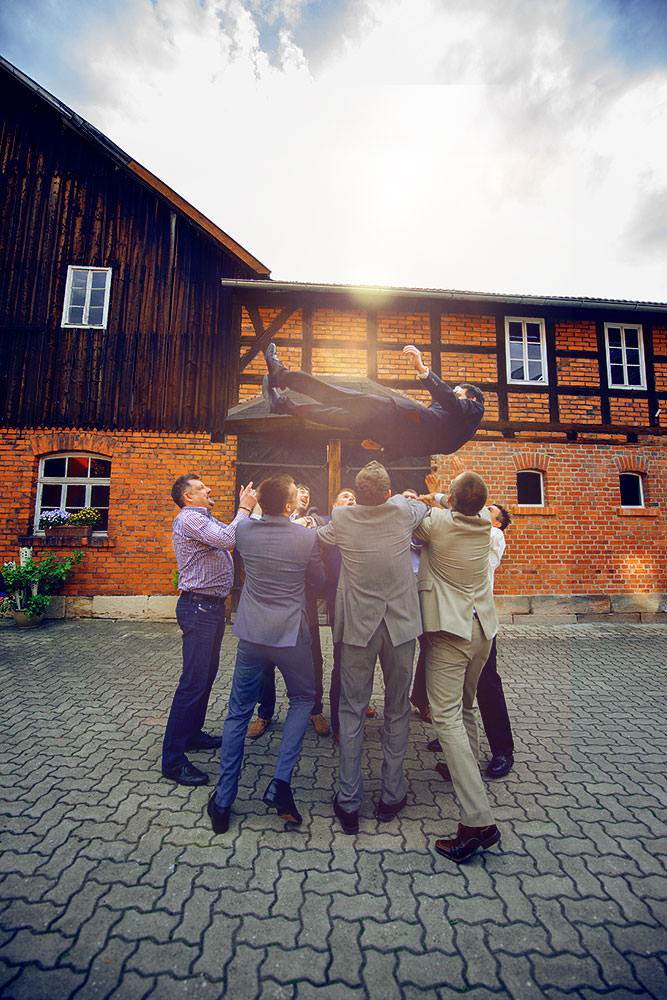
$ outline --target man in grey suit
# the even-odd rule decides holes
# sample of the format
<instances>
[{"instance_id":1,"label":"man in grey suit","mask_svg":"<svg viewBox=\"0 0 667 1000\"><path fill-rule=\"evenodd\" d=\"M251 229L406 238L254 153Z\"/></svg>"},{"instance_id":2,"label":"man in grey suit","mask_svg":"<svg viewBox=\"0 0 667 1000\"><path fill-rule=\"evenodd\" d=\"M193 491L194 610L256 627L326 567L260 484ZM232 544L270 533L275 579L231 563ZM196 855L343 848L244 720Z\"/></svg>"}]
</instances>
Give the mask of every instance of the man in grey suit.
<instances>
[{"instance_id":1,"label":"man in grey suit","mask_svg":"<svg viewBox=\"0 0 667 1000\"><path fill-rule=\"evenodd\" d=\"M358 832L358 814L363 798L361 757L366 709L370 700L376 659L379 654L385 685L382 791L374 813L379 821L388 822L406 805L407 789L402 767L408 741L410 708L408 698L416 636L421 632L418 596L410 558L410 537L429 509L423 502L391 495L389 475L383 465L372 461L359 472L355 481L356 505L333 508L331 522L317 531L322 543L338 546L343 560L335 600L334 641L342 641L341 666L339 789L333 805L345 833Z\"/></svg>"},{"instance_id":2,"label":"man in grey suit","mask_svg":"<svg viewBox=\"0 0 667 1000\"><path fill-rule=\"evenodd\" d=\"M424 630L427 637L426 682L432 721L443 749L461 811L461 819L456 838L435 840L437 852L458 863L466 861L480 848L485 849L500 841L500 834L494 823L478 766L479 751L477 722L474 704L478 679L487 659L498 624L488 570L492 518L486 508L487 489L483 480L474 472L464 472L453 481L448 499L450 510L432 508L430 517L417 529L416 537L424 541L418 578Z\"/></svg>"},{"instance_id":3,"label":"man in grey suit","mask_svg":"<svg viewBox=\"0 0 667 1000\"><path fill-rule=\"evenodd\" d=\"M306 609L306 582L317 591L324 587L324 573L315 532L289 520L296 504L296 486L291 476L280 474L264 480L257 490L257 500L263 511L261 520L245 520L236 536L236 547L244 562L246 576L232 632L239 640L227 716L223 729L219 782L208 804L208 813L215 833L224 833L228 829L231 805L236 797L248 723L258 699L265 667L276 665L283 675L290 701L274 776L262 799L287 822L298 825L302 822L291 792L291 777L299 757L315 696L311 642Z\"/></svg>"}]
</instances>

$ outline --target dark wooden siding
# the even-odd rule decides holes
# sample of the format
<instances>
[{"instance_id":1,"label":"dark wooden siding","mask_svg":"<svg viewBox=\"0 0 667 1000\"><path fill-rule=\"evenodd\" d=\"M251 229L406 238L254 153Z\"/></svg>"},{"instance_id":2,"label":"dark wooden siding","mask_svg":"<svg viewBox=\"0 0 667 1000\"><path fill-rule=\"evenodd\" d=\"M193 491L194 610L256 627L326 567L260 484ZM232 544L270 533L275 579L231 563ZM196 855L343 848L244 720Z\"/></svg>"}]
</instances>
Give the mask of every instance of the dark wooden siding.
<instances>
[{"instance_id":1,"label":"dark wooden siding","mask_svg":"<svg viewBox=\"0 0 667 1000\"><path fill-rule=\"evenodd\" d=\"M139 428L171 431L220 430L227 407L236 401L238 378L238 325L234 326L231 297L220 285L221 277L251 277L246 267L161 197L137 180L112 153L65 121L59 112L3 73L0 148L0 423L15 426L55 425L88 428ZM107 330L62 329L61 320L68 265L112 267L113 273Z\"/></svg>"}]
</instances>

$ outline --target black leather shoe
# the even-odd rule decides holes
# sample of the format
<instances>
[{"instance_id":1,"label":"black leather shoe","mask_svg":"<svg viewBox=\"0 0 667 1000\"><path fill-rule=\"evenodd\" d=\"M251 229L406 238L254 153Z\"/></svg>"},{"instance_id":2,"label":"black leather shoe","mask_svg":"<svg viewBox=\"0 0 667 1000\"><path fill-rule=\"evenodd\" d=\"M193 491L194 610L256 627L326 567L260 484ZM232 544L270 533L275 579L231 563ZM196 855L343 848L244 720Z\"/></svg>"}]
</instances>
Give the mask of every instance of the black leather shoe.
<instances>
[{"instance_id":1,"label":"black leather shoe","mask_svg":"<svg viewBox=\"0 0 667 1000\"><path fill-rule=\"evenodd\" d=\"M407 803L407 794L399 802L389 805L384 803L382 799L378 801L375 812L376 819L381 822L389 822L404 808Z\"/></svg>"},{"instance_id":2,"label":"black leather shoe","mask_svg":"<svg viewBox=\"0 0 667 1000\"><path fill-rule=\"evenodd\" d=\"M435 753L442 752L442 747L439 740L437 738L430 741L427 745L427 749L431 752Z\"/></svg>"},{"instance_id":3,"label":"black leather shoe","mask_svg":"<svg viewBox=\"0 0 667 1000\"><path fill-rule=\"evenodd\" d=\"M486 770L486 775L491 778L500 778L505 776L509 773L513 766L514 760L513 756L510 752L509 754L494 754Z\"/></svg>"},{"instance_id":4,"label":"black leather shoe","mask_svg":"<svg viewBox=\"0 0 667 1000\"><path fill-rule=\"evenodd\" d=\"M283 376L287 369L277 356L276 348L274 343L270 343L265 351L264 355L268 371L269 386L274 389L282 387L283 383Z\"/></svg>"},{"instance_id":5,"label":"black leather shoe","mask_svg":"<svg viewBox=\"0 0 667 1000\"><path fill-rule=\"evenodd\" d=\"M262 394L268 405L271 413L282 414L289 414L289 409L288 403L284 396L275 388L270 385L270 375L265 375L262 382Z\"/></svg>"},{"instance_id":6,"label":"black leather shoe","mask_svg":"<svg viewBox=\"0 0 667 1000\"><path fill-rule=\"evenodd\" d=\"M274 778L270 783L265 792L262 800L271 808L275 808L277 812L283 820L296 826L300 825L302 821L302 816L298 811L293 797L290 784L287 782Z\"/></svg>"},{"instance_id":7,"label":"black leather shoe","mask_svg":"<svg viewBox=\"0 0 667 1000\"><path fill-rule=\"evenodd\" d=\"M219 808L215 802L215 791L209 798L207 806L207 812L211 820L213 831L217 834L222 834L228 831L230 818L230 806L223 809Z\"/></svg>"},{"instance_id":8,"label":"black leather shoe","mask_svg":"<svg viewBox=\"0 0 667 1000\"><path fill-rule=\"evenodd\" d=\"M459 864L468 861L478 849L485 850L494 845L499 843L501 839L500 833L495 825L483 827L469 827L459 824L456 839L440 839L435 842L435 850L443 856Z\"/></svg>"},{"instance_id":9,"label":"black leather shoe","mask_svg":"<svg viewBox=\"0 0 667 1000\"><path fill-rule=\"evenodd\" d=\"M443 761L436 762L435 769L445 781L452 781L451 774L449 770L448 765Z\"/></svg>"},{"instance_id":10,"label":"black leather shoe","mask_svg":"<svg viewBox=\"0 0 667 1000\"><path fill-rule=\"evenodd\" d=\"M358 811L352 812L345 811L338 803L335 796L333 802L334 811L341 824L344 833L350 835L358 833L359 828L358 817Z\"/></svg>"},{"instance_id":11,"label":"black leather shoe","mask_svg":"<svg viewBox=\"0 0 667 1000\"><path fill-rule=\"evenodd\" d=\"M182 785L189 786L197 786L204 785L209 783L209 777L207 773L199 769L186 760L186 761L181 767L174 770L162 770L163 777Z\"/></svg>"},{"instance_id":12,"label":"black leather shoe","mask_svg":"<svg viewBox=\"0 0 667 1000\"><path fill-rule=\"evenodd\" d=\"M186 748L188 750L206 750L220 748L222 741L222 736L214 736L203 731L201 731L192 737Z\"/></svg>"}]
</instances>

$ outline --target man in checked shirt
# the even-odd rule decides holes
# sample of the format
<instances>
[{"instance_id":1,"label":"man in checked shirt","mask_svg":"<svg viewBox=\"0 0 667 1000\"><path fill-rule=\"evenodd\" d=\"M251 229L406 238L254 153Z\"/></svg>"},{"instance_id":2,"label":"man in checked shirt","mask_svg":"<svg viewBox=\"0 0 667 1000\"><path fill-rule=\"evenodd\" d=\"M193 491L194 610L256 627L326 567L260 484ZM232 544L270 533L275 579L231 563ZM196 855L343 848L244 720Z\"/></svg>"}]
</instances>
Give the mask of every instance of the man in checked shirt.
<instances>
[{"instance_id":1,"label":"man in checked shirt","mask_svg":"<svg viewBox=\"0 0 667 1000\"><path fill-rule=\"evenodd\" d=\"M232 586L234 573L231 551L234 547L236 527L239 521L248 517L257 502L252 482L240 489L239 508L232 522L226 525L212 517L211 512L215 502L209 489L194 472L178 477L171 490L172 499L180 509L173 524L173 544L179 570L179 587L181 592L176 609L177 620L182 632L183 669L173 700L164 737L162 755L162 773L165 778L184 785L203 785L209 782L208 774L193 765L186 756L186 751L212 749L221 746L221 737L212 736L202 731L212 685L218 672L220 649L225 627L225 603Z\"/></svg>"}]
</instances>

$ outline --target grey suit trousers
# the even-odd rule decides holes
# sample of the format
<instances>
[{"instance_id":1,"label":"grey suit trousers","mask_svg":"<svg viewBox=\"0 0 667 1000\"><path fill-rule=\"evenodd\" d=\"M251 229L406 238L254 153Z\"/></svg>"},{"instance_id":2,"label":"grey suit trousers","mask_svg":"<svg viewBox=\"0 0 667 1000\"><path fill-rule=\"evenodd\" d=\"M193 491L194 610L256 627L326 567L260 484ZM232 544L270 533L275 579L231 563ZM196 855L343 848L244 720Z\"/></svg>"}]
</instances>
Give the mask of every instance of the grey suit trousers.
<instances>
[{"instance_id":1,"label":"grey suit trousers","mask_svg":"<svg viewBox=\"0 0 667 1000\"><path fill-rule=\"evenodd\" d=\"M408 789L403 773L403 762L408 743L410 710L409 696L415 645L414 639L395 647L391 642L384 620L364 647L343 643L341 657L341 691L339 713L340 730L338 803L347 812L356 812L361 806L364 795L361 768L361 759L366 711L371 697L376 659L379 655L385 686L382 782L381 800L388 805L401 801Z\"/></svg>"}]
</instances>

